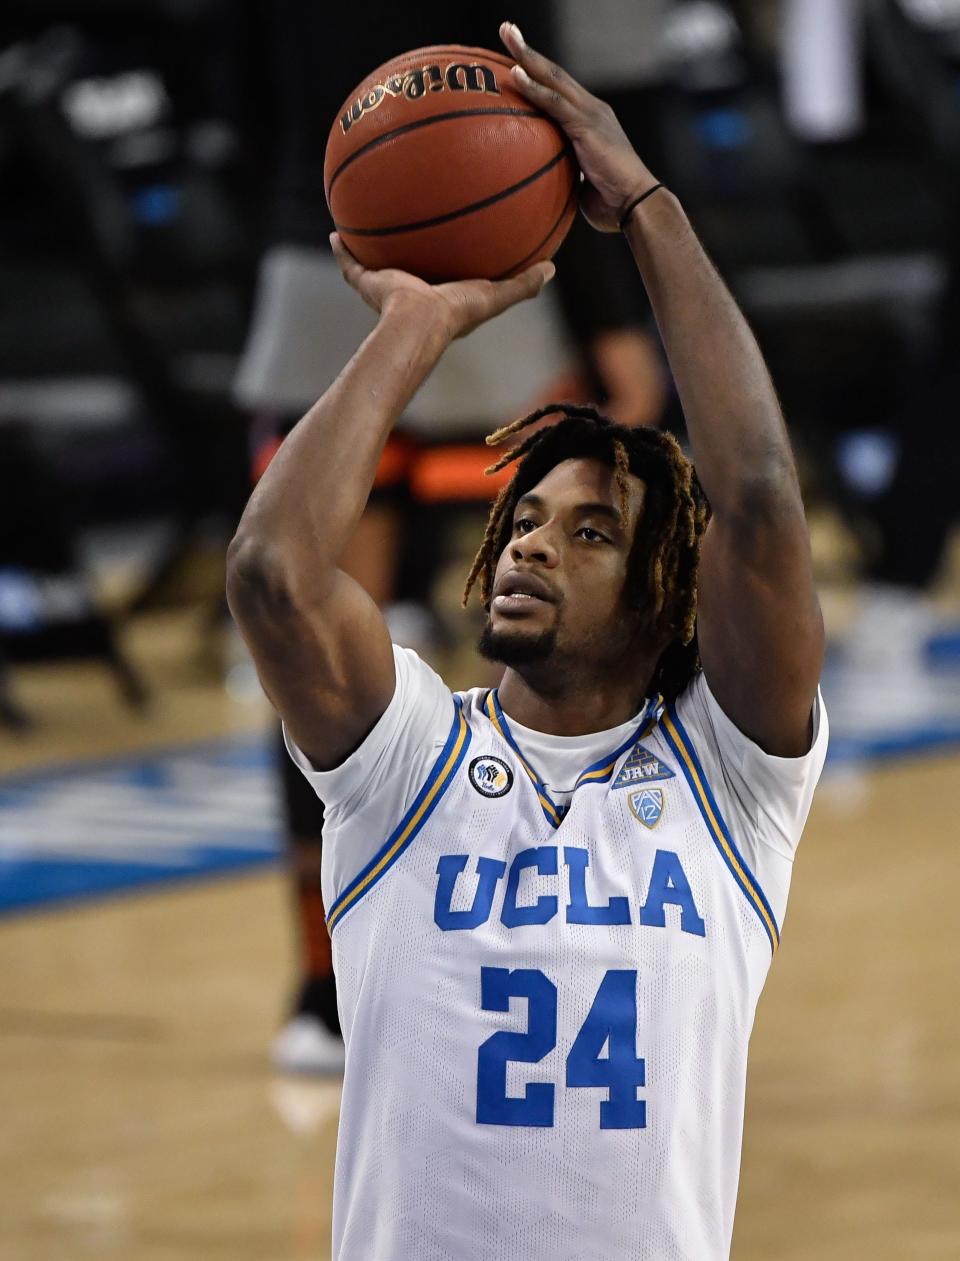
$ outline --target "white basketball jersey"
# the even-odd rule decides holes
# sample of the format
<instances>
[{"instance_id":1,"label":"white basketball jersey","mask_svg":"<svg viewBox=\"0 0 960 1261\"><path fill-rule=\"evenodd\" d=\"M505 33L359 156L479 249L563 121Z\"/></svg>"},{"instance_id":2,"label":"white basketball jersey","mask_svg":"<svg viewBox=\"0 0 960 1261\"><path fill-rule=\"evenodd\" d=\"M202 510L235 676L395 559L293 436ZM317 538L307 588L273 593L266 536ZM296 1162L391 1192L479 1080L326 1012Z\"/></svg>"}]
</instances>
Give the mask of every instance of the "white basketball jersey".
<instances>
[{"instance_id":1,"label":"white basketball jersey","mask_svg":"<svg viewBox=\"0 0 960 1261\"><path fill-rule=\"evenodd\" d=\"M347 1056L337 1157L333 1257L342 1261L717 1261L729 1254L738 1179L748 1043L756 1005L779 935L774 915L729 831L676 705L648 709L629 739L583 771L565 811L556 805L517 747L494 692L476 690L454 698L449 737L406 815L387 828L373 861L330 899L328 910ZM336 847L350 852L350 813L337 825Z\"/></svg>"}]
</instances>

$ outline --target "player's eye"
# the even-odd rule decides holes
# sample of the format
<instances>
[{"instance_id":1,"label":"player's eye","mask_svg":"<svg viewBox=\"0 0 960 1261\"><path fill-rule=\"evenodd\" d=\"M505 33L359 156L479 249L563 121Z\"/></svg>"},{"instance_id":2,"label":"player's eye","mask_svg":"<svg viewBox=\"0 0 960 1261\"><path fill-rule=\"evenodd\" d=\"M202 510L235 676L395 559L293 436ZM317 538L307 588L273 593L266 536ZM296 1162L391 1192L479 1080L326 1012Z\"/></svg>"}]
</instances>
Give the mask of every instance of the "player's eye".
<instances>
[{"instance_id":1,"label":"player's eye","mask_svg":"<svg viewBox=\"0 0 960 1261\"><path fill-rule=\"evenodd\" d=\"M608 537L592 527L584 526L577 531L577 534L583 537L587 541L591 543L603 543L610 542Z\"/></svg>"},{"instance_id":2,"label":"player's eye","mask_svg":"<svg viewBox=\"0 0 960 1261\"><path fill-rule=\"evenodd\" d=\"M514 524L514 533L527 534L537 528L537 523L530 518L526 517L521 517L516 520Z\"/></svg>"}]
</instances>

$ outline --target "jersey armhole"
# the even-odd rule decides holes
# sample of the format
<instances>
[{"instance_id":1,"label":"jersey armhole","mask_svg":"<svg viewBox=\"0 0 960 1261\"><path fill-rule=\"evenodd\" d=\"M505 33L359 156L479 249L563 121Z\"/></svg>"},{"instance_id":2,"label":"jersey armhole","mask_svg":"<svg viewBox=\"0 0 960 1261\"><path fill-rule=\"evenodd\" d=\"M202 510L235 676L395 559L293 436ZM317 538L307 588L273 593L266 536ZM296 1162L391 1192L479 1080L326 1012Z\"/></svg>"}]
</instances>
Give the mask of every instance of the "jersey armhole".
<instances>
[{"instance_id":1,"label":"jersey armhole","mask_svg":"<svg viewBox=\"0 0 960 1261\"><path fill-rule=\"evenodd\" d=\"M720 810L689 735L678 715L675 699L664 710L660 725L662 733L678 762L709 833L727 868L760 921L774 953L779 948L780 932L775 916L759 884L738 849Z\"/></svg>"}]
</instances>

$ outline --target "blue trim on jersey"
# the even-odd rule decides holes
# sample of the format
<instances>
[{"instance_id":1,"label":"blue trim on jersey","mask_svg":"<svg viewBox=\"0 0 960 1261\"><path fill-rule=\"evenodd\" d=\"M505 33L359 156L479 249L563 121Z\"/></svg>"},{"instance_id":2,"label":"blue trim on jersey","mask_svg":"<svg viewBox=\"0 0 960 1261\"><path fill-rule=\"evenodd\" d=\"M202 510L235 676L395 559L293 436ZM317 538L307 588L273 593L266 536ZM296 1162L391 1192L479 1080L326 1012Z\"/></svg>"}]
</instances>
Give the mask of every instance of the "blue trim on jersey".
<instances>
[{"instance_id":1,"label":"blue trim on jersey","mask_svg":"<svg viewBox=\"0 0 960 1261\"><path fill-rule=\"evenodd\" d=\"M499 733L511 747L536 789L542 810L547 821L556 829L567 811L552 800L539 774L519 749L499 702L498 692L495 688L488 693L483 708ZM645 736L653 724L647 722L651 715L655 716L662 698L658 696L655 700L649 698L635 728L628 738L618 748L602 757L586 768L578 777L573 788L574 792L585 784L606 784L612 777L616 763L637 741Z\"/></svg>"},{"instance_id":2,"label":"blue trim on jersey","mask_svg":"<svg viewBox=\"0 0 960 1261\"><path fill-rule=\"evenodd\" d=\"M580 774L574 786L574 791L585 783L607 783L612 777L616 762L641 739L647 734L651 724L641 732L640 729L658 709L662 698L658 696L656 700L649 698L642 712L637 726L627 739L616 750L595 762Z\"/></svg>"},{"instance_id":3,"label":"blue trim on jersey","mask_svg":"<svg viewBox=\"0 0 960 1261\"><path fill-rule=\"evenodd\" d=\"M448 738L427 779L408 811L384 845L334 902L327 915L328 930L332 931L343 915L365 895L397 860L417 835L439 803L463 760L471 740L471 732L463 712L461 699L454 696L455 715Z\"/></svg>"},{"instance_id":4,"label":"blue trim on jersey","mask_svg":"<svg viewBox=\"0 0 960 1261\"><path fill-rule=\"evenodd\" d=\"M557 828L562 821L564 811L552 801L539 775L521 752L510 730L500 705L496 690L488 692L484 708L488 716L501 736L511 747L534 786L538 796L543 814L552 827Z\"/></svg>"},{"instance_id":5,"label":"blue trim on jersey","mask_svg":"<svg viewBox=\"0 0 960 1261\"><path fill-rule=\"evenodd\" d=\"M760 886L737 847L715 799L692 742L678 715L675 700L667 708L660 723L663 735L679 763L709 832L731 874L759 919L774 951L778 948L780 936L776 918Z\"/></svg>"}]
</instances>

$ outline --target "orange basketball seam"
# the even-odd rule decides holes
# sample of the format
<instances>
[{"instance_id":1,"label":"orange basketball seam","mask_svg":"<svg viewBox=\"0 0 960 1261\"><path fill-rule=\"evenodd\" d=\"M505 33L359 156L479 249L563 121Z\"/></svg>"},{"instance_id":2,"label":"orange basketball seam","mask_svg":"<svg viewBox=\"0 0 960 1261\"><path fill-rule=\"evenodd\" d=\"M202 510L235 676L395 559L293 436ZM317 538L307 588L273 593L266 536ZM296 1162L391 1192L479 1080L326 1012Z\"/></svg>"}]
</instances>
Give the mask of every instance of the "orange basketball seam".
<instances>
[{"instance_id":1,"label":"orange basketball seam","mask_svg":"<svg viewBox=\"0 0 960 1261\"><path fill-rule=\"evenodd\" d=\"M532 250L512 266L492 279L498 280L503 279L520 270L543 249L559 228L575 200L576 179L573 180L570 193L558 217L544 237Z\"/></svg>"},{"instance_id":2,"label":"orange basketball seam","mask_svg":"<svg viewBox=\"0 0 960 1261\"><path fill-rule=\"evenodd\" d=\"M440 122L469 117L488 115L508 115L524 117L544 117L538 110L506 107L486 109L480 108L468 110L454 111L407 123L370 140L341 162L330 178L326 194L329 205L334 184L344 169L360 157L397 136Z\"/></svg>"},{"instance_id":3,"label":"orange basketball seam","mask_svg":"<svg viewBox=\"0 0 960 1261\"><path fill-rule=\"evenodd\" d=\"M568 150L565 145L550 161L520 181L497 193L482 200L430 219L407 224L381 228L353 228L336 223L338 232L365 237L382 237L431 228L484 209L510 196L538 180L567 156Z\"/></svg>"}]
</instances>

